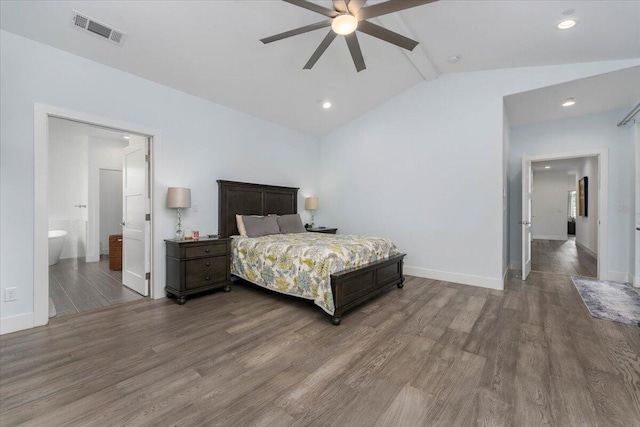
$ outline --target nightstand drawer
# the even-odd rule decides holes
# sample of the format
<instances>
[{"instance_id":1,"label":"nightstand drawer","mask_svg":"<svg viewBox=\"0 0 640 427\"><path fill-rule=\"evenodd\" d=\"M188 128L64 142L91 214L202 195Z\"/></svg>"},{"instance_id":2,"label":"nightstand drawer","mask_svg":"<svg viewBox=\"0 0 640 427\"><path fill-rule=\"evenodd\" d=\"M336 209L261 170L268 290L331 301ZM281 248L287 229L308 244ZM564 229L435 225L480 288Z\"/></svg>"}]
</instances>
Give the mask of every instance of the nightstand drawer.
<instances>
[{"instance_id":1,"label":"nightstand drawer","mask_svg":"<svg viewBox=\"0 0 640 427\"><path fill-rule=\"evenodd\" d=\"M186 258L191 258L207 256L227 254L227 246L224 242L220 244L214 244L202 245L190 247L186 247L185 250Z\"/></svg>"},{"instance_id":2,"label":"nightstand drawer","mask_svg":"<svg viewBox=\"0 0 640 427\"><path fill-rule=\"evenodd\" d=\"M213 285L217 283L226 282L227 280L227 274L225 269L219 269L215 270L211 270L196 272L191 274L187 274L185 278L185 286L186 290L198 288L209 285ZM224 256L223 259L227 259Z\"/></svg>"},{"instance_id":3,"label":"nightstand drawer","mask_svg":"<svg viewBox=\"0 0 640 427\"><path fill-rule=\"evenodd\" d=\"M187 276L199 273L204 272L215 270L226 272L227 262L229 262L229 258L225 255L220 255L222 256L203 258L186 261L185 264L185 271Z\"/></svg>"}]
</instances>

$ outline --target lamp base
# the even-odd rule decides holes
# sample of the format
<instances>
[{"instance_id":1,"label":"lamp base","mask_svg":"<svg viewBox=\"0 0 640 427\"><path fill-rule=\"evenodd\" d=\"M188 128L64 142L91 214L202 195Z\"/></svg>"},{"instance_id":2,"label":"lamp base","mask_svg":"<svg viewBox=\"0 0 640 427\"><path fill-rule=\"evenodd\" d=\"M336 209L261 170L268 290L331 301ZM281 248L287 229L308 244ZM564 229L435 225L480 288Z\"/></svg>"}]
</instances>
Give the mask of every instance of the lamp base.
<instances>
[{"instance_id":1,"label":"lamp base","mask_svg":"<svg viewBox=\"0 0 640 427\"><path fill-rule=\"evenodd\" d=\"M184 231L182 230L181 223L181 208L178 208L177 226L176 227L175 240L180 241L184 240Z\"/></svg>"}]
</instances>

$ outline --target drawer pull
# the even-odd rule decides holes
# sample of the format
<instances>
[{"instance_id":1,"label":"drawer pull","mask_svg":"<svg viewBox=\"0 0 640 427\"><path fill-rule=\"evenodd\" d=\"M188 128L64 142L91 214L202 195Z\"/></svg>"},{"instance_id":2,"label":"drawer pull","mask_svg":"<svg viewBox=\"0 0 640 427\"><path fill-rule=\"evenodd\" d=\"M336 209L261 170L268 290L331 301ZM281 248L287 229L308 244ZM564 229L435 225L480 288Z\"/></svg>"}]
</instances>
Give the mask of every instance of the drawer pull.
<instances>
[{"instance_id":1,"label":"drawer pull","mask_svg":"<svg viewBox=\"0 0 640 427\"><path fill-rule=\"evenodd\" d=\"M205 253L210 253L210 249L205 249Z\"/></svg>"},{"instance_id":2,"label":"drawer pull","mask_svg":"<svg viewBox=\"0 0 640 427\"><path fill-rule=\"evenodd\" d=\"M210 276L206 276L205 278L208 282L210 280Z\"/></svg>"},{"instance_id":3,"label":"drawer pull","mask_svg":"<svg viewBox=\"0 0 640 427\"><path fill-rule=\"evenodd\" d=\"M209 267L211 265L210 262L206 262L205 265L207 267Z\"/></svg>"}]
</instances>

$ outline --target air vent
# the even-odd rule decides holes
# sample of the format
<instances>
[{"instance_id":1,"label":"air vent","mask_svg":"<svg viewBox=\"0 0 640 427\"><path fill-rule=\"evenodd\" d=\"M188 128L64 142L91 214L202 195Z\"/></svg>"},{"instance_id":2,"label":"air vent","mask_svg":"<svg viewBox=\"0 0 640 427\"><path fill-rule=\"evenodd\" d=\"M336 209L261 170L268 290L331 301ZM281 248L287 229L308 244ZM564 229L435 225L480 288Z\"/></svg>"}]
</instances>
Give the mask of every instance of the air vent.
<instances>
[{"instance_id":1,"label":"air vent","mask_svg":"<svg viewBox=\"0 0 640 427\"><path fill-rule=\"evenodd\" d=\"M106 39L116 44L121 45L124 43L127 35L123 32L114 28L110 27L76 11L73 12L71 25L79 30L83 30L104 39Z\"/></svg>"}]
</instances>

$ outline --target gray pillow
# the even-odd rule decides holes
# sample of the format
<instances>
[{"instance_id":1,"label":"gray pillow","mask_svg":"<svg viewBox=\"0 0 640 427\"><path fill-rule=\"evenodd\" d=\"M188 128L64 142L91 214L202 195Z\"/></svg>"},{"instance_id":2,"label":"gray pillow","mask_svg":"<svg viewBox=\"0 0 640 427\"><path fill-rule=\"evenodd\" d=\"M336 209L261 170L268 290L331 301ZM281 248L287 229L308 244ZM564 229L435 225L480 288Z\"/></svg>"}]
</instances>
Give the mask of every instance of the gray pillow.
<instances>
[{"instance_id":1,"label":"gray pillow","mask_svg":"<svg viewBox=\"0 0 640 427\"><path fill-rule=\"evenodd\" d=\"M257 237L275 234L280 234L280 230L278 224L276 215L270 215L265 217L247 216L242 215L242 219L246 230L247 237Z\"/></svg>"},{"instance_id":2,"label":"gray pillow","mask_svg":"<svg viewBox=\"0 0 640 427\"><path fill-rule=\"evenodd\" d=\"M302 233L306 232L299 214L291 214L289 215L283 215L277 217L277 222L279 226L279 229L282 234L291 233Z\"/></svg>"}]
</instances>

